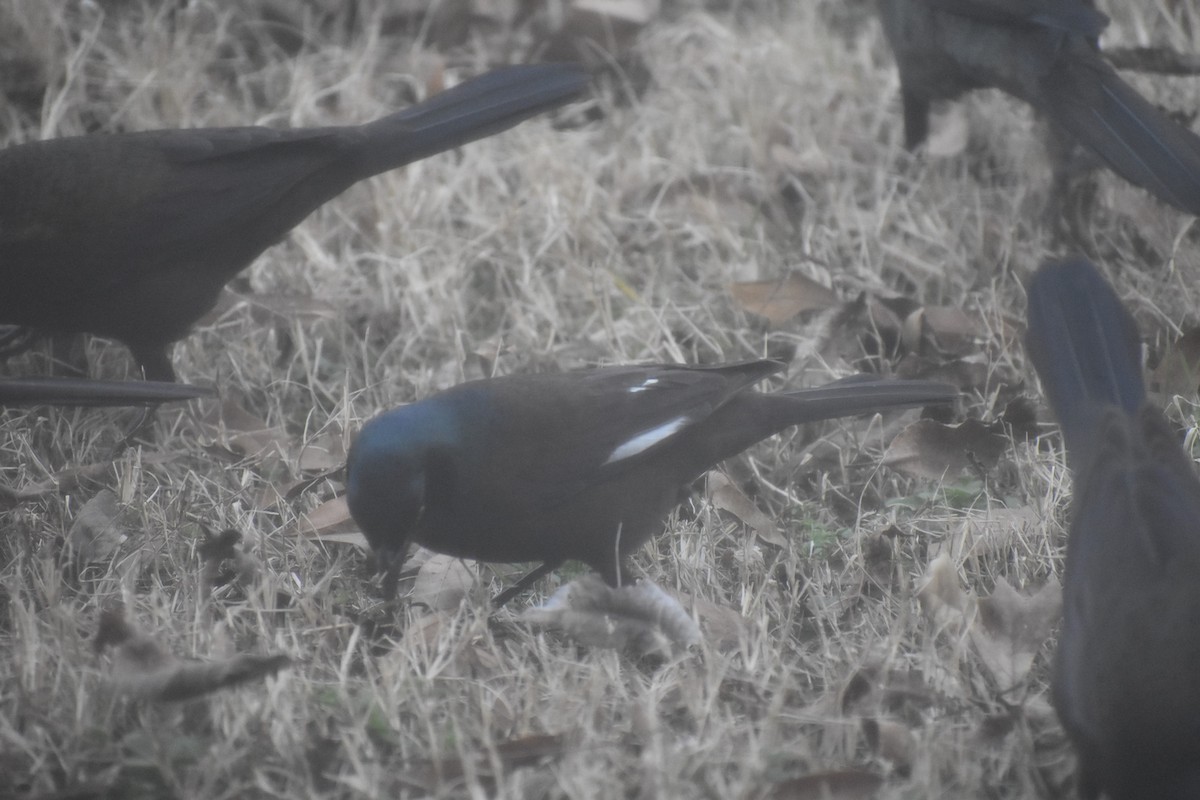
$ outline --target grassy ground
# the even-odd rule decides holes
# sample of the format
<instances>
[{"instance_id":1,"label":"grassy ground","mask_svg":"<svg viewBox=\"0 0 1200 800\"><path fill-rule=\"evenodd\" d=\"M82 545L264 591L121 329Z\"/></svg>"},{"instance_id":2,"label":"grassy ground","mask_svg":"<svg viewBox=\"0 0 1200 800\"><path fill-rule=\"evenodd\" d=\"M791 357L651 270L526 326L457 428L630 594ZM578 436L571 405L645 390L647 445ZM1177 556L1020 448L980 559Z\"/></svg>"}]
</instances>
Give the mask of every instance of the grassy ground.
<instances>
[{"instance_id":1,"label":"grassy ground","mask_svg":"<svg viewBox=\"0 0 1200 800\"><path fill-rule=\"evenodd\" d=\"M728 284L801 272L851 301L861 293L967 310L976 326L952 359L884 359L883 369L961 376L965 416L995 420L1013 396L1037 394L1013 327L1023 318L1023 280L1044 257L1085 248L1115 280L1157 352L1195 320L1200 262L1192 222L1104 174L1080 241L1067 241L1049 214L1049 166L1032 115L999 95L981 94L964 104L969 139L946 158L912 159L901 150L897 78L878 26L862 2L668 4L643 30L625 73L635 98L607 86L590 112L543 120L361 184L318 212L235 283L236 298L175 349L182 378L219 385L223 399L159 412L157 445L112 455L128 412L12 411L0 413L0 483L29 493L0 512L0 797L868 797L1067 797L1072 758L1048 704L1049 640L1025 646L1033 666L1006 687L969 630L916 595L935 556L971 597L988 597L1001 579L1029 594L1061 573L1068 484L1060 452L1013 436L997 464L930 481L880 466L889 437L917 416L820 426L765 443L725 467L784 535L772 545L695 491L635 567L695 607L707 634L698 650L664 662L582 647L519 621L526 597L490 619L485 598L517 571L484 569L464 602L441 612L414 607L391 629L359 549L305 534L304 516L337 493L336 479L299 484L338 462L361 422L381 410L479 375L630 361L722 361L770 355L792 361L790 384L814 384L862 366L866 327L850 314L815 313L771 326L735 307ZM508 27L509 3L476 3L492 16L421 45L394 10L405 3L64 3L0 0L0 143L106 130L246 124L317 125L371 120L440 81L523 56L553 13ZM120 598L137 625L175 653L219 658L235 651L290 653L298 663L273 679L182 706L150 706L119 695L90 646L100 608ZM1194 53L1200 20L1186 5L1164 1L1118 7L1108 44L1163 44ZM105 487L118 494L122 535L102 562L80 570L63 545L82 506ZM205 530L238 529L260 569L249 591L208 591L198 550ZM1200 80L1134 77L1160 103L1191 112L1200 106ZM91 342L92 372L116 377L132 370L120 346ZM11 372L44 368L34 354L7 364ZM802 778L833 772L828 796ZM539 594L572 577L569 571L539 585Z\"/></svg>"}]
</instances>

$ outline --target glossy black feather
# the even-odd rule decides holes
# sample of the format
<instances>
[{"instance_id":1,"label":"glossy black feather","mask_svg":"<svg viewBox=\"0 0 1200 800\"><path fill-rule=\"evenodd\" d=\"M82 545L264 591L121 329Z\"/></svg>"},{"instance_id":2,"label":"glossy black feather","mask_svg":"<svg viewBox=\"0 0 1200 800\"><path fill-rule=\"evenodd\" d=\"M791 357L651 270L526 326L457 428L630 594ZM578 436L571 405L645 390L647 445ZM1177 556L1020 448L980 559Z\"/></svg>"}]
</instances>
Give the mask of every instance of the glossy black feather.
<instances>
[{"instance_id":1,"label":"glossy black feather","mask_svg":"<svg viewBox=\"0 0 1200 800\"><path fill-rule=\"evenodd\" d=\"M25 378L0 378L0 406L9 407L45 405L90 407L109 406L152 406L160 403L182 401L216 395L212 389L185 384L149 381L124 381L75 378L33 377Z\"/></svg>"},{"instance_id":2,"label":"glossy black feather","mask_svg":"<svg viewBox=\"0 0 1200 800\"><path fill-rule=\"evenodd\" d=\"M996 87L1028 103L1097 155L1112 171L1183 211L1200 215L1200 136L1170 119L1123 81L1099 53L1097 38L1108 19L1083 0L878 0L884 31L897 59L903 96L906 146L913 149L927 138L930 103L981 88Z\"/></svg>"},{"instance_id":3,"label":"glossy black feather","mask_svg":"<svg viewBox=\"0 0 1200 800\"><path fill-rule=\"evenodd\" d=\"M682 489L714 464L787 427L812 421L907 406L949 402L957 395L952 387L924 381L849 380L814 389L760 394L749 387L783 367L768 360L701 368L672 365L604 368L571 373L515 376L465 383L417 403L382 414L364 425L348 458L348 501L352 513L376 551L403 552L412 541L440 552L486 561L511 562L540 561L555 565L569 559L586 562L614 585L621 579L623 559L659 530Z\"/></svg>"},{"instance_id":4,"label":"glossy black feather","mask_svg":"<svg viewBox=\"0 0 1200 800\"><path fill-rule=\"evenodd\" d=\"M215 302L223 285L321 205L360 180L508 128L533 115L572 100L586 88L587 73L573 65L532 65L499 69L462 84L403 111L365 125L314 129L231 128L158 131L53 139L0 150L0 185L21 190L0 192L0 322L66 333L86 332L113 337L128 345L151 379L173 380L168 350Z\"/></svg>"},{"instance_id":5,"label":"glossy black feather","mask_svg":"<svg viewBox=\"0 0 1200 800\"><path fill-rule=\"evenodd\" d=\"M1083 798L1183 800L1200 796L1200 605L1200 484L1192 463L1160 411L1147 403L1141 376L1140 344L1133 320L1096 269L1086 261L1076 260L1042 266L1029 285L1028 351L1062 427L1074 474L1072 520L1064 579L1064 623L1055 659L1053 694L1055 707L1080 756L1080 788Z\"/></svg>"}]
</instances>

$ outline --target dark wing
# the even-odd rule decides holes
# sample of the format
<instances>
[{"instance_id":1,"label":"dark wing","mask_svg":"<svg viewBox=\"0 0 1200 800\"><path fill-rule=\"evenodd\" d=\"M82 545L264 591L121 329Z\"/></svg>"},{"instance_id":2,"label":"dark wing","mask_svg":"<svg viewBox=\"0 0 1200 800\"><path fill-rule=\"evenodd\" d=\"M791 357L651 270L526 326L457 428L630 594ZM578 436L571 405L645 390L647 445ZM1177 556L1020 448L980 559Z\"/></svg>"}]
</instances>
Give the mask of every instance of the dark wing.
<instances>
[{"instance_id":1,"label":"dark wing","mask_svg":"<svg viewBox=\"0 0 1200 800\"><path fill-rule=\"evenodd\" d=\"M278 131L261 127L188 131L174 130L49 140L0 151L0 177L27 190L0 198L0 270L8 288L32 297L52 289L57 295L85 297L128 281L140 272L217 258L239 269L312 210L296 187L338 163L352 137L341 129ZM280 215L277 210L285 201L295 213Z\"/></svg>"},{"instance_id":2,"label":"dark wing","mask_svg":"<svg viewBox=\"0 0 1200 800\"><path fill-rule=\"evenodd\" d=\"M732 396L784 367L777 362L765 360L709 367L666 365L608 368L553 375L526 376L492 381L488 394L490 427L503 449L492 449L493 469L503 469L533 492L541 493L541 503L554 504L581 489L632 469L703 421Z\"/></svg>"}]
</instances>

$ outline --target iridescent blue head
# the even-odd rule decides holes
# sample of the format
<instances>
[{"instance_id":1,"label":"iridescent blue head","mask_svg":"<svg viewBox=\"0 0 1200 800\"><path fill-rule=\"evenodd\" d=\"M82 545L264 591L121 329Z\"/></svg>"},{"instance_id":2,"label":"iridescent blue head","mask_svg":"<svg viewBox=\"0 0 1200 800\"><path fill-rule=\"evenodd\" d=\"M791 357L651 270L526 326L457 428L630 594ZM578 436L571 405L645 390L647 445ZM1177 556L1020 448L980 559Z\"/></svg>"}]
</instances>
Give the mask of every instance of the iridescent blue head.
<instances>
[{"instance_id":1,"label":"iridescent blue head","mask_svg":"<svg viewBox=\"0 0 1200 800\"><path fill-rule=\"evenodd\" d=\"M362 428L351 449L347 461L347 500L350 512L375 551L402 555L424 513L428 459L433 451L453 445L457 430L452 409L432 398L386 412L372 419Z\"/></svg>"}]
</instances>

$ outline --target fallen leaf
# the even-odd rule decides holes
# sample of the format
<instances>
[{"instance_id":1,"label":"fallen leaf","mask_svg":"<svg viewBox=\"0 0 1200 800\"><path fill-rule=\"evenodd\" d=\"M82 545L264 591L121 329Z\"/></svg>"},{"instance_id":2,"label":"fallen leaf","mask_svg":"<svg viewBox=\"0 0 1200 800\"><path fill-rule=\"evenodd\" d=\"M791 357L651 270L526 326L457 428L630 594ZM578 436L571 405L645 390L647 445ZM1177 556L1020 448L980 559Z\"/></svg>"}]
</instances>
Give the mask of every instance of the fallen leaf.
<instances>
[{"instance_id":1,"label":"fallen leaf","mask_svg":"<svg viewBox=\"0 0 1200 800\"><path fill-rule=\"evenodd\" d=\"M948 554L943 553L935 558L928 566L924 582L917 593L917 598L925 614L934 624L939 631L948 630L955 634L961 633L965 627L969 616L973 613L973 604L960 583L956 567Z\"/></svg>"},{"instance_id":2,"label":"fallen leaf","mask_svg":"<svg viewBox=\"0 0 1200 800\"><path fill-rule=\"evenodd\" d=\"M945 159L958 156L966 149L969 139L969 126L964 106L960 104L945 104L940 108L935 110L930 116L930 130L926 145L926 153L932 159Z\"/></svg>"},{"instance_id":3,"label":"fallen leaf","mask_svg":"<svg viewBox=\"0 0 1200 800\"><path fill-rule=\"evenodd\" d=\"M806 311L831 309L839 303L837 295L830 289L797 272L791 272L778 279L736 283L730 285L729 290L734 302L741 310L764 317L773 325L778 325Z\"/></svg>"},{"instance_id":4,"label":"fallen leaf","mask_svg":"<svg viewBox=\"0 0 1200 800\"><path fill-rule=\"evenodd\" d=\"M67 536L67 545L80 565L103 561L111 556L128 536L128 532L121 524L117 495L109 489L103 489L82 506L73 521Z\"/></svg>"},{"instance_id":5,"label":"fallen leaf","mask_svg":"<svg viewBox=\"0 0 1200 800\"><path fill-rule=\"evenodd\" d=\"M701 633L704 639L718 652L729 653L737 650L748 638L750 631L749 621L734 609L692 595L683 595L680 599L683 604L691 609L698 620Z\"/></svg>"},{"instance_id":6,"label":"fallen leaf","mask_svg":"<svg viewBox=\"0 0 1200 800\"><path fill-rule=\"evenodd\" d=\"M589 574L560 588L541 606L528 609L521 615L524 620L535 625L556 628L581 643L589 646L631 651L640 655L667 654L675 647L687 647L700 641L701 631L696 623L677 601L648 579L614 589L595 574Z\"/></svg>"},{"instance_id":7,"label":"fallen leaf","mask_svg":"<svg viewBox=\"0 0 1200 800\"><path fill-rule=\"evenodd\" d=\"M176 702L190 699L273 674L292 663L286 655L260 655L238 654L226 659L207 661L180 660L148 636L138 631L126 620L123 607L102 610L94 645L97 654L112 647L111 666L108 675L110 682L122 693L153 702Z\"/></svg>"},{"instance_id":8,"label":"fallen leaf","mask_svg":"<svg viewBox=\"0 0 1200 800\"><path fill-rule=\"evenodd\" d=\"M1003 578L999 578L991 595L978 601L978 611L971 629L971 639L984 665L992 675L1002 693L1006 693L1023 684L1031 669L1035 656L1049 637L1061 617L1062 607L1062 591L1057 581L1051 581L1032 595L1021 595Z\"/></svg>"},{"instance_id":9,"label":"fallen leaf","mask_svg":"<svg viewBox=\"0 0 1200 800\"><path fill-rule=\"evenodd\" d=\"M882 459L884 465L913 476L934 479L954 476L968 469L989 470L996 466L1008 443L1007 437L992 432L991 428L976 420L968 420L958 425L945 425L929 419L922 419L910 425L891 441Z\"/></svg>"},{"instance_id":10,"label":"fallen leaf","mask_svg":"<svg viewBox=\"0 0 1200 800\"><path fill-rule=\"evenodd\" d=\"M231 450L246 457L272 455L286 456L292 444L291 439L282 428L271 426L265 421L245 409L238 397L229 392L218 407L214 403L201 419L202 423L208 427L210 433L219 441L226 443Z\"/></svg>"},{"instance_id":11,"label":"fallen leaf","mask_svg":"<svg viewBox=\"0 0 1200 800\"><path fill-rule=\"evenodd\" d=\"M298 466L301 471L324 471L337 469L346 463L346 453L341 433L324 433L304 444L298 457Z\"/></svg>"},{"instance_id":12,"label":"fallen leaf","mask_svg":"<svg viewBox=\"0 0 1200 800\"><path fill-rule=\"evenodd\" d=\"M618 57L631 48L640 32L658 12L658 0L575 0L570 6L561 26L545 45L544 58L551 61L564 60L580 61L591 66L603 65L602 53L609 58Z\"/></svg>"},{"instance_id":13,"label":"fallen leaf","mask_svg":"<svg viewBox=\"0 0 1200 800\"><path fill-rule=\"evenodd\" d=\"M420 565L409 599L411 603L424 605L435 611L452 611L457 609L470 590L478 583L477 574L469 562L463 559L443 554L433 554Z\"/></svg>"},{"instance_id":14,"label":"fallen leaf","mask_svg":"<svg viewBox=\"0 0 1200 800\"><path fill-rule=\"evenodd\" d=\"M787 547L788 540L779 530L772 518L756 506L748 496L723 473L717 470L711 470L707 477L707 489L710 501L714 507L731 513L753 530L761 540L781 548Z\"/></svg>"},{"instance_id":15,"label":"fallen leaf","mask_svg":"<svg viewBox=\"0 0 1200 800\"><path fill-rule=\"evenodd\" d=\"M980 340L987 335L979 321L979 317L958 307L936 306L924 306L914 310L903 320L901 334L901 342L907 353L925 354L929 351L942 355L964 355L977 352Z\"/></svg>"},{"instance_id":16,"label":"fallen leaf","mask_svg":"<svg viewBox=\"0 0 1200 800\"><path fill-rule=\"evenodd\" d=\"M107 461L102 463L68 467L55 473L49 478L17 488L0 485L0 497L5 497L15 502L20 502L39 499L48 495L68 492L87 481L98 480L113 473L114 461ZM170 463L182 457L182 452L138 452L137 459L142 466L157 465Z\"/></svg>"},{"instance_id":17,"label":"fallen leaf","mask_svg":"<svg viewBox=\"0 0 1200 800\"><path fill-rule=\"evenodd\" d=\"M334 540L335 536L346 534L357 534L365 546L365 538L361 534L349 511L345 495L325 502L312 511L301 516L296 525L295 532L304 536L320 538L327 541Z\"/></svg>"}]
</instances>

